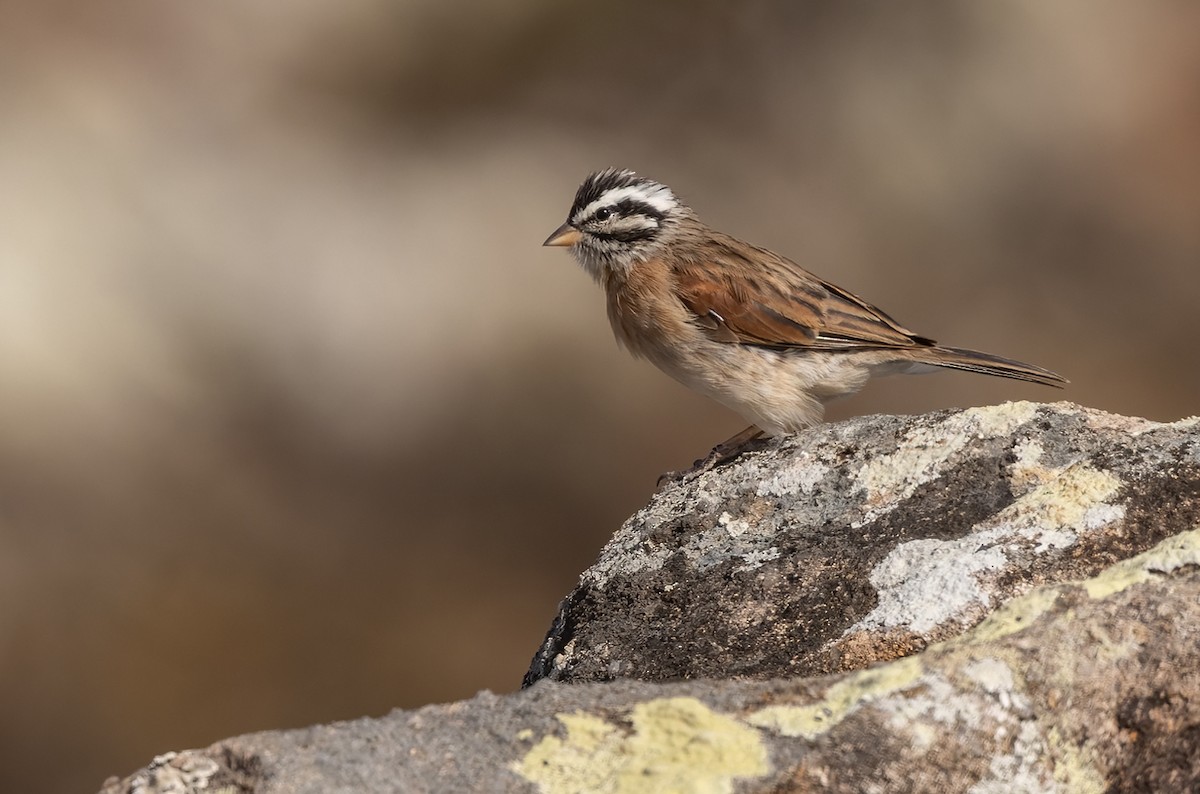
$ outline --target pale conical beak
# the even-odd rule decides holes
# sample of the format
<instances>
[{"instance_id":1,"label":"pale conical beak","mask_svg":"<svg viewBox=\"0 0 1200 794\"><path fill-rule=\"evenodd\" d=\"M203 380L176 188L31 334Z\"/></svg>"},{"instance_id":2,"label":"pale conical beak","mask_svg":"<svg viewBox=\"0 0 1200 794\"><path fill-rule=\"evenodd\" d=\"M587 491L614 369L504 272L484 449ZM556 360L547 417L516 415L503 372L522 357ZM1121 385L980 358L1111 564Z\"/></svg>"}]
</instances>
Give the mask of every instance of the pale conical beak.
<instances>
[{"instance_id":1,"label":"pale conical beak","mask_svg":"<svg viewBox=\"0 0 1200 794\"><path fill-rule=\"evenodd\" d=\"M574 228L567 222L554 231L544 242L543 246L565 247L570 246L577 242L581 236L580 232Z\"/></svg>"}]
</instances>

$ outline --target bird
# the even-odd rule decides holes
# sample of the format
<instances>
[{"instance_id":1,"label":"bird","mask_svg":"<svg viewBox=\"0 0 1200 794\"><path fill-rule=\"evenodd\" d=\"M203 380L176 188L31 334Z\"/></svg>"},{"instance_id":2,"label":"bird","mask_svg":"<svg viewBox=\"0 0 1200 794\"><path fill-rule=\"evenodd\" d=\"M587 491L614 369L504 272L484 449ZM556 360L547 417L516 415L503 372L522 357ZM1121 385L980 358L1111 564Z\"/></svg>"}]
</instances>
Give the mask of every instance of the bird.
<instances>
[{"instance_id":1,"label":"bird","mask_svg":"<svg viewBox=\"0 0 1200 794\"><path fill-rule=\"evenodd\" d=\"M605 291L608 317L617 342L636 357L645 358L684 385L723 404L751 422L751 426L716 448L693 468L708 468L734 457L753 438L797 433L822 422L827 402L859 391L872 376L931 372L943 368L987 374L1061 388L1069 381L1049 369L983 352L943 345L909 330L868 301L817 276L783 256L711 228L667 186L627 169L608 168L591 173L578 188L565 221L542 245L567 248L580 265Z\"/></svg>"}]
</instances>

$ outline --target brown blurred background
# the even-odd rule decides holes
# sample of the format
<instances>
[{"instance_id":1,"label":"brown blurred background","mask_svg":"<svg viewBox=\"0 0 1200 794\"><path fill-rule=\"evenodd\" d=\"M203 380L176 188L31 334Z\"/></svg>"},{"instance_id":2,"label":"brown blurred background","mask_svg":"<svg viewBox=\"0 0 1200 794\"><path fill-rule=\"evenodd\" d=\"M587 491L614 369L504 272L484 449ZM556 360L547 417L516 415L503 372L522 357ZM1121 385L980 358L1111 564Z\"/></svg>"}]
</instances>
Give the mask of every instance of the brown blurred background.
<instances>
[{"instance_id":1,"label":"brown blurred background","mask_svg":"<svg viewBox=\"0 0 1200 794\"><path fill-rule=\"evenodd\" d=\"M166 750L203 745L232 734L349 718L516 687L557 606L614 528L649 496L658 472L686 465L742 423L616 349L597 289L561 250L540 249L587 171L609 165L632 167L674 186L714 226L785 253L880 305L918 332L1053 367L1074 381L1066 394L1010 382L955 374L885 381L831 410L831 417L1062 397L1108 410L1169 420L1197 412L1200 263L1200 3L1024 3L606 2L192 2L0 2L0 791L88 791Z\"/></svg>"}]
</instances>

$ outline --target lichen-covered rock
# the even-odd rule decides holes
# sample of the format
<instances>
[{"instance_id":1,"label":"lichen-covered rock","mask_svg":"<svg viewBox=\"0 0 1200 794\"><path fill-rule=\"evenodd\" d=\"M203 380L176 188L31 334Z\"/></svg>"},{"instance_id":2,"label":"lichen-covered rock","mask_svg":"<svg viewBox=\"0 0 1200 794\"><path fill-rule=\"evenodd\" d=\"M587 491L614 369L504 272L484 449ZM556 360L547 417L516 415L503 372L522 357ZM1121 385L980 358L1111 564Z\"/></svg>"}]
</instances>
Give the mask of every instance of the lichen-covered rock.
<instances>
[{"instance_id":1,"label":"lichen-covered rock","mask_svg":"<svg viewBox=\"0 0 1200 794\"><path fill-rule=\"evenodd\" d=\"M1196 419L1167 424L1116 416L1068 404L1042 405L1023 402L913 417L873 416L820 427L775 441L722 467L665 488L619 530L565 601L525 680L527 684L543 678L573 682L602 680L809 676L854 669L911 654L974 626L997 606L1042 584L1084 578L1145 550L1182 528L1200 525L1200 426Z\"/></svg>"},{"instance_id":2,"label":"lichen-covered rock","mask_svg":"<svg viewBox=\"0 0 1200 794\"><path fill-rule=\"evenodd\" d=\"M297 731L260 733L227 740L204 750L168 754L126 779L108 781L103 794L185 794L193 792L436 792L459 791L571 793L596 792L923 792L1187 792L1200 788L1200 530L1179 533L1138 557L1112 565L1088 580L1036 588L999 609L974 628L913 656L862 670L814 679L653 683L628 679L605 684L565 685L547 681L504 698L486 692L469 701Z\"/></svg>"},{"instance_id":3,"label":"lichen-covered rock","mask_svg":"<svg viewBox=\"0 0 1200 794\"><path fill-rule=\"evenodd\" d=\"M919 417L870 417L814 429L666 489L620 530L566 602L530 673L536 683L521 692L338 724L236 737L202 750L166 754L130 777L107 781L103 794L215 792L702 792L1169 792L1200 791L1200 428L1194 419L1165 425L1072 407L1020 403Z\"/></svg>"}]
</instances>

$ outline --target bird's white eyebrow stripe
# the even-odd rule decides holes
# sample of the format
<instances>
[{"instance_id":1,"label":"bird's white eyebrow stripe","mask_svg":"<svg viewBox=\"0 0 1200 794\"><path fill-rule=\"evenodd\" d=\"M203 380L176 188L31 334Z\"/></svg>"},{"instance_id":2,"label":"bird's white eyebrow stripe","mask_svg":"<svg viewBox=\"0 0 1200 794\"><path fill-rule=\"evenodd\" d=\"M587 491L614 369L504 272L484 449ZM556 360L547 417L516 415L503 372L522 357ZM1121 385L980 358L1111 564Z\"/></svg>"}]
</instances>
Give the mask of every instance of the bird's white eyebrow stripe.
<instances>
[{"instance_id":1,"label":"bird's white eyebrow stripe","mask_svg":"<svg viewBox=\"0 0 1200 794\"><path fill-rule=\"evenodd\" d=\"M634 185L612 189L607 191L597 199L587 205L575 215L576 221L586 219L602 206L616 204L625 199L636 199L645 203L661 213L666 214L677 207L678 203L674 195L669 188L661 185Z\"/></svg>"},{"instance_id":2,"label":"bird's white eyebrow stripe","mask_svg":"<svg viewBox=\"0 0 1200 794\"><path fill-rule=\"evenodd\" d=\"M617 228L624 229L647 229L658 228L660 224L657 219L642 216L636 217L619 218L613 225Z\"/></svg>"}]
</instances>

